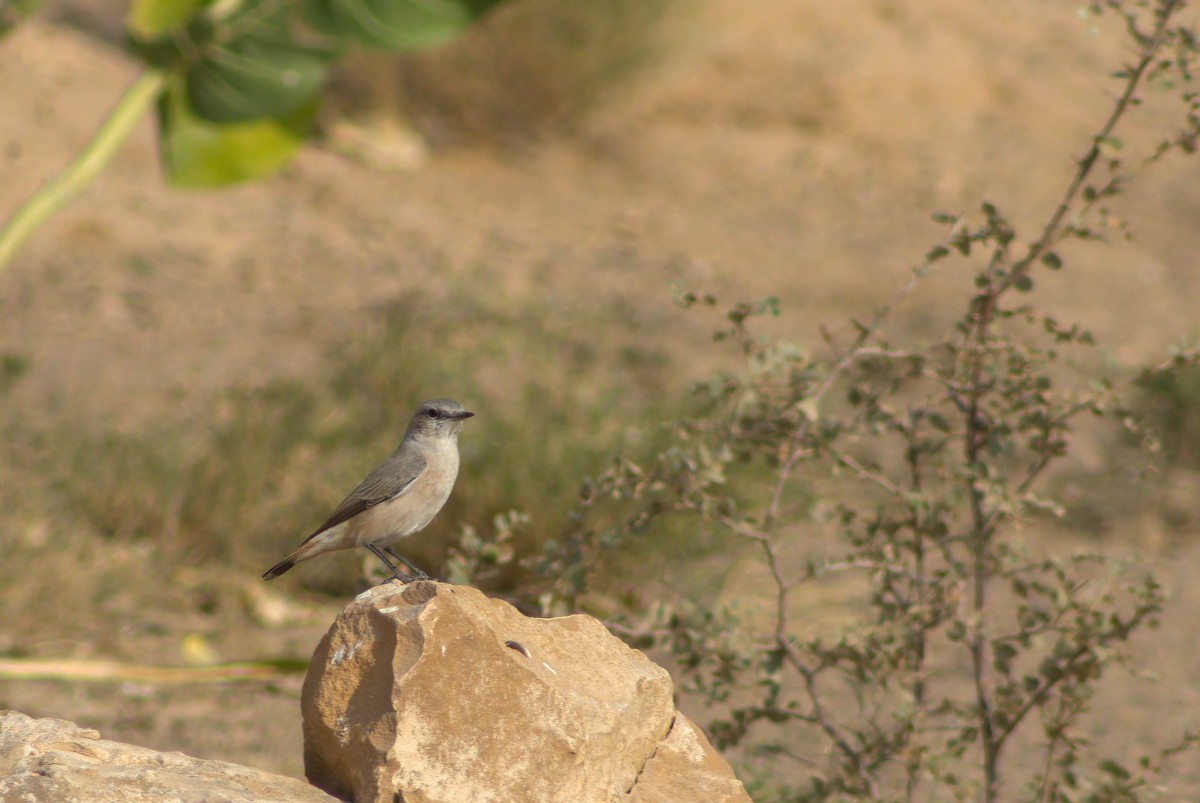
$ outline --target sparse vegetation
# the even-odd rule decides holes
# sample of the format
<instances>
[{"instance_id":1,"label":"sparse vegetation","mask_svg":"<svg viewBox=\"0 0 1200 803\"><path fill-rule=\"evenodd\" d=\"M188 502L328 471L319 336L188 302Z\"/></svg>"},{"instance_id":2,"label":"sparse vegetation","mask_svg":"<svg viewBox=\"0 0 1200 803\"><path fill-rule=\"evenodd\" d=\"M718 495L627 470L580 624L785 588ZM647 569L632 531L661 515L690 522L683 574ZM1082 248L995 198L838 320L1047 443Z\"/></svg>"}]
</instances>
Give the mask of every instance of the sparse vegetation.
<instances>
[{"instance_id":1,"label":"sparse vegetation","mask_svg":"<svg viewBox=\"0 0 1200 803\"><path fill-rule=\"evenodd\" d=\"M1109 2L1089 7L1122 20L1137 55L1122 71L1111 114L1087 145L1058 202L1036 226L1019 225L986 201L976 214L936 214L948 234L930 248L895 301L843 330L822 330L822 346L756 334L757 320L780 314L776 298L735 305L716 337L739 351L744 367L697 385L702 410L675 425L675 442L651 460L627 454L582 490L583 513L538 564L554 587L551 610L580 607L603 550L638 534L655 533L666 513L690 514L694 529L750 545L759 593L723 602L696 588L621 627L634 642L670 653L685 693L717 708L707 727L719 748L739 748L758 800L1136 800L1156 798L1156 779L1164 763L1200 746L1197 733L1175 733L1117 756L1092 754L1080 728L1098 684L1126 657L1134 634L1155 626L1166 602L1161 585L1130 558L1093 552L1062 555L1038 546L1032 533L1065 512L1046 477L1070 456L1078 420L1098 416L1144 437L1145 429L1109 381L1074 370L1076 352L1096 348L1092 334L1038 306L1033 290L1043 272L1064 270L1074 241L1104 239L1110 208L1133 174L1171 154L1189 155L1200 127L1200 91L1191 84L1200 49L1176 2ZM959 319L939 337L921 342L889 330L891 312L898 304L919 304L919 285L933 270L958 270L960 262L973 276ZM1121 154L1115 131L1138 104L1145 83L1182 92L1183 126L1142 159ZM1139 381L1166 410L1156 416L1174 441L1185 433L1195 355L1183 353ZM795 600L806 585L834 579L856 590L852 622L814 634ZM827 557L805 557L797 541L828 526L841 540ZM686 306L717 304L714 298L686 291L678 300Z\"/></svg>"},{"instance_id":2,"label":"sparse vegetation","mask_svg":"<svg viewBox=\"0 0 1200 803\"><path fill-rule=\"evenodd\" d=\"M477 408L486 425L463 436L464 475L470 476L470 494L456 494L439 524L443 542L461 526L488 534L495 517L514 509L526 511L515 543L521 555L535 550L558 525L573 502L576 478L595 469L614 440L667 415L660 355L623 338L594 343L586 334L621 311L603 307L568 309L495 295L479 296L463 288L436 300L415 297L378 313L363 334L329 354L324 373L310 381L278 380L261 387L229 389L206 417L136 434L31 432L5 439L11 449L32 438L63 448L43 452L22 470L46 478L61 511L89 534L108 540L153 540L166 566L206 560L239 565L260 565L326 515L339 488L347 487L398 441L408 411L420 402L413 390L450 387ZM317 588L344 595L360 582L360 567L345 559L308 573ZM447 546L427 538L413 547L431 569L441 566ZM493 586L510 589L519 577L512 563ZM427 359L433 351L447 355L445 359ZM522 381L507 379L519 368Z\"/></svg>"},{"instance_id":3,"label":"sparse vegetation","mask_svg":"<svg viewBox=\"0 0 1200 803\"><path fill-rule=\"evenodd\" d=\"M1200 368L1196 366L1197 355L1192 349L1182 348L1161 365L1146 369L1137 379L1136 384L1141 393L1138 405L1140 416L1149 422L1151 429L1157 436L1155 447L1162 450L1164 459L1169 465L1195 469L1200 468Z\"/></svg>"},{"instance_id":4,"label":"sparse vegetation","mask_svg":"<svg viewBox=\"0 0 1200 803\"><path fill-rule=\"evenodd\" d=\"M1155 771L1171 793L1200 785L1178 711L1144 703L1121 664L1152 647L1165 673L1187 662L1186 644L1163 645L1149 628L1172 603L1153 579L1179 560L1160 550L1152 573L1130 546L1154 497L1135 483L1157 441L1168 480L1189 477L1195 361L1189 347L1162 363L1145 358L1145 342L1177 336L1145 321L1134 358L1114 354L1112 330L1154 315L1133 307L1109 318L1096 343L1058 305L1066 282L1093 306L1112 306L1114 271L1091 273L1092 237L1123 237L1122 204L1141 169L1134 102L1163 90L1184 102L1149 178L1190 150L1196 130L1192 34L1176 26L1126 107L1121 131L1061 145L1063 179L1073 154L1085 162L1064 218L1033 218L1008 199L939 217L946 233L884 314L840 325L846 308L886 295L900 240L921 217L892 199L898 223L881 221L847 163L862 164L883 197L900 183L922 198L992 180L980 164L914 180L885 159L892 136L911 170L928 166L890 126L855 141L873 97L837 81L843 56L782 54L786 78L749 68L722 47L662 99L553 146L564 159L541 163L529 153L455 155L420 175L391 176L385 192L360 168L319 155L258 194L224 196L232 215L196 221L197 239L164 246L150 229L201 209L137 190L129 218L146 215L140 235L111 223L125 208L75 221L51 249L34 244L67 314L111 316L131 344L159 338L199 365L162 302L199 286L162 278L191 273L230 288L203 301L232 311L245 294L280 306L311 303L298 286L328 289L326 357L304 376L259 369L209 397L210 386L181 390L181 406L209 405L189 418L164 409L119 428L72 418L93 399L55 397L48 371L120 372L99 357L49 363L47 340L71 338L30 312L0 360L1 433L0 498L8 512L0 547L7 583L0 651L7 656L96 655L170 664L186 661L185 642L230 659L307 655L337 605L363 582L357 556L335 555L267 588L256 577L394 444L412 405L428 393L452 393L480 413L463 438L463 483L428 534L404 546L423 567L557 613L580 609L600 615L675 671L684 712L707 725L758 799L1153 799ZM98 726L107 736L298 772L296 707L286 685L230 694L114 684L110 689L6 685L1 703ZM403 79L448 84L444 113L452 124L492 126L476 99L472 55L413 60ZM720 311L719 346L684 340L719 303L681 288L672 310L663 286L679 272L687 285L779 282L787 292ZM966 94L994 79L978 147L1029 148L1014 105L1030 100L1010 75L967 76ZM583 93L564 107L571 121L629 60L603 46L573 74L537 69L554 93ZM1094 3L1104 37L1125 26L1144 49L1152 15L1183 4ZM885 32L918 49L916 4L884 3L834 14L886 17ZM318 331L223 315L282 354ZM518 128L542 101L530 90L510 103L507 65L491 89ZM1179 484L1170 525L1182 542L1196 532L1187 483ZM794 257L804 242L853 241L843 261ZM622 36L628 28L577 4L566 22ZM1173 720L1115 752L1103 733ZM1051 38L1046 64L1086 64L1063 38ZM512 229L487 216L482 192L503 193ZM911 113L938 131L956 112L930 103ZM724 264L745 254L787 253L788 265ZM6 273L22 304L38 297L27 272ZM836 182L863 196L847 206L823 195ZM1044 171L997 155L1032 186ZM542 194L583 210L554 219ZM684 399L682 381L726 365ZM797 45L819 52L817 33L788 30ZM615 5L653 15L671 2ZM803 173L803 192L773 192ZM463 227L487 245L460 248ZM960 24L944 5L934 27ZM1155 292L1181 296L1177 275ZM536 2L503 21L511 31ZM637 30L630 58L645 57Z\"/></svg>"}]
</instances>

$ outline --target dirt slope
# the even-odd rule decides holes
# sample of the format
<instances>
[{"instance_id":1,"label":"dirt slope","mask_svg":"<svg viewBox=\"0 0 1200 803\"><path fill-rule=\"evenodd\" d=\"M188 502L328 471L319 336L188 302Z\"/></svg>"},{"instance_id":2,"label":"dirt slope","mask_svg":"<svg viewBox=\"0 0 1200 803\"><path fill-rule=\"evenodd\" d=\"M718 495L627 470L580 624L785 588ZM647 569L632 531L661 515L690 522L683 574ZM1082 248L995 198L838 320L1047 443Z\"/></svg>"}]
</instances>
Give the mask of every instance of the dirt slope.
<instances>
[{"instance_id":1,"label":"dirt slope","mask_svg":"<svg viewBox=\"0 0 1200 803\"><path fill-rule=\"evenodd\" d=\"M1030 225L1043 218L1107 109L1111 73L1128 53L1110 25L1097 32L1075 13L1079 0L1014 0L1002 5L945 0L848 3L708 1L668 19L656 33L657 60L614 84L570 124L488 139L478 123L451 136L415 171L390 171L318 144L276 179L219 193L174 193L161 184L149 119L92 189L39 232L0 280L0 353L27 359L30 370L3 400L8 415L135 431L153 421L191 416L231 384L307 375L336 340L361 326L365 312L420 291L437 298L446 286L472 282L530 299L620 298L636 310L668 307L670 281L714 292L727 301L778 293L797 337L812 338L820 321L835 323L890 296L942 230L929 221L929 211L973 209L987 198ZM1118 366L1158 360L1166 344L1195 331L1195 222L1200 216L1200 162L1158 167L1123 202L1140 234L1134 241L1077 249L1062 276L1042 277L1046 302L1095 330ZM28 23L0 44L0 216L5 216L71 157L136 74L136 65L107 42L63 22L61 15ZM194 692L145 688L96 690L25 683L4 686L0 702L36 715L62 716L103 729L106 736L299 773L294 688L273 696L234 686L201 700ZM187 597L187 588L112 603L129 628L111 633L47 633L38 653L167 657L179 631L205 626L170 618L135 627L144 610ZM454 81L455 65L484 42L503 68L520 42L502 17L448 49L411 63L438 86L443 106L469 103L473 91L489 109L522 89L497 68L495 81ZM693 377L691 345L708 324L681 318L670 327L649 328L633 316L613 323L614 331L655 341L677 356L680 384ZM937 276L901 324L929 331L939 327L941 300L956 298L963 276ZM320 608L286 630L244 639L301 655L329 618ZM1181 655L1161 672L1185 700L1174 711L1198 710L1194 658ZM28 599L0 598L1 619L40 617ZM1141 736L1157 728L1144 716L1128 727ZM1176 570L1199 559L1193 550L1170 562ZM138 561L135 546L119 560ZM1130 148L1146 141L1131 131ZM1146 119L1166 113L1152 104Z\"/></svg>"}]
</instances>

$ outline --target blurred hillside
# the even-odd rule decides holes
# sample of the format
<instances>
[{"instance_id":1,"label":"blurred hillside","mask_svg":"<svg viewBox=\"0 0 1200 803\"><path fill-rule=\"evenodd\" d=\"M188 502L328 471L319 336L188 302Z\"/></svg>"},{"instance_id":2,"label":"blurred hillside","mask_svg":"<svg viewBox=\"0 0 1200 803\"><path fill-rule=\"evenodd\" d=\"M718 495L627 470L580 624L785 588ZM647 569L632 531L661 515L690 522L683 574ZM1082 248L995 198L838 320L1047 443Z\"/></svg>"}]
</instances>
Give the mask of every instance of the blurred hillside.
<instances>
[{"instance_id":1,"label":"blurred hillside","mask_svg":"<svg viewBox=\"0 0 1200 803\"><path fill-rule=\"evenodd\" d=\"M891 297L941 232L929 212L973 210L986 198L1029 227L1044 219L1110 104L1111 74L1128 54L1114 23L1077 16L1078 0L1015 0L1001 5L947 0L614 3L608 15L549 0L515 0L466 37L439 51L398 59L355 59L339 77L319 139L278 178L218 193L172 193L161 185L150 120L83 198L41 229L0 280L0 397L3 413L0 654L179 663L198 639L222 659L306 658L359 572L356 557L262 589L257 576L322 517L399 436L412 406L426 397L451 394L479 413L463 434L464 466L455 499L418 549L429 562L445 557L437 542L513 507L532 512L537 533L551 536L578 480L614 448L653 439L654 423L682 404L686 387L722 361L707 347L712 322L672 307L670 284L714 293L726 303L775 293L785 313L777 328L807 342ZM1137 236L1075 247L1062 274L1039 276L1038 303L1093 330L1107 359L1093 369L1121 378L1164 359L1166 345L1196 334L1195 222L1200 216L1200 165L1193 160L1154 167L1118 203ZM67 163L137 73L118 45L118 3L58 4L0 42L0 217L6 215ZM100 727L106 737L300 774L297 689L226 686L214 689L1 681L0 706ZM1130 687L1111 730L1136 740L1179 725L1200 701L1199 655L1186 623L1197 612L1194 472L1179 468L1152 500L1132 488L1086 504L1094 531L1061 534L1066 546L1101 534L1138 548L1161 570L1179 605L1148 650L1160 688ZM914 333L938 332L957 310L968 275L934 275L895 324ZM1131 151L1155 142L1173 111L1151 96L1122 136ZM1078 497L1111 463L1111 441L1083 442Z\"/></svg>"}]
</instances>

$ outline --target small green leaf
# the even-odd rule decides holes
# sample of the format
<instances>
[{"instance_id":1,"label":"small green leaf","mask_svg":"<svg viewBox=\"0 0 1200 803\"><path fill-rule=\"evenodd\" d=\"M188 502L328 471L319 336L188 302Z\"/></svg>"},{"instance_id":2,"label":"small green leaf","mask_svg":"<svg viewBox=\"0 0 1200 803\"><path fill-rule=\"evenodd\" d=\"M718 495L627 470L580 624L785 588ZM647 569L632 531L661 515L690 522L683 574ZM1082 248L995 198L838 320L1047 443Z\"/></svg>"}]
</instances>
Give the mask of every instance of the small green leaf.
<instances>
[{"instance_id":1,"label":"small green leaf","mask_svg":"<svg viewBox=\"0 0 1200 803\"><path fill-rule=\"evenodd\" d=\"M302 13L306 22L317 31L340 40L371 48L394 50L409 50L433 46L453 39L501 0L301 0Z\"/></svg>"},{"instance_id":2,"label":"small green leaf","mask_svg":"<svg viewBox=\"0 0 1200 803\"><path fill-rule=\"evenodd\" d=\"M1099 762L1099 769L1104 772L1117 779L1123 780L1127 780L1132 777L1130 772L1122 765L1111 759L1105 759Z\"/></svg>"},{"instance_id":3,"label":"small green leaf","mask_svg":"<svg viewBox=\"0 0 1200 803\"><path fill-rule=\"evenodd\" d=\"M126 18L126 30L134 40L145 41L156 39L183 30L190 19L202 5L203 0L132 0Z\"/></svg>"},{"instance_id":4,"label":"small green leaf","mask_svg":"<svg viewBox=\"0 0 1200 803\"><path fill-rule=\"evenodd\" d=\"M1001 642L994 645L994 663L997 670L1006 674L1010 672L1012 662L1017 654L1016 648L1005 642Z\"/></svg>"},{"instance_id":5,"label":"small green leaf","mask_svg":"<svg viewBox=\"0 0 1200 803\"><path fill-rule=\"evenodd\" d=\"M317 107L316 101L276 118L268 118L242 123L218 124L201 119L192 112L187 99L185 82L177 77L159 100L159 146L168 181L173 186L183 188L217 187L253 179L270 174L288 162L303 143L314 119Z\"/></svg>"},{"instance_id":6,"label":"small green leaf","mask_svg":"<svg viewBox=\"0 0 1200 803\"><path fill-rule=\"evenodd\" d=\"M243 122L278 116L314 102L321 93L327 80L330 58L321 51L248 38L244 38L216 51L187 75L189 95L195 112L207 120L220 123Z\"/></svg>"},{"instance_id":7,"label":"small green leaf","mask_svg":"<svg viewBox=\"0 0 1200 803\"><path fill-rule=\"evenodd\" d=\"M1058 255L1054 252L1046 252L1041 258L1042 263L1048 268L1052 270L1059 270L1062 266L1062 262Z\"/></svg>"},{"instance_id":8,"label":"small green leaf","mask_svg":"<svg viewBox=\"0 0 1200 803\"><path fill-rule=\"evenodd\" d=\"M945 247L940 245L934 247L927 253L925 258L927 262L933 262L941 259L945 257L949 254L949 250Z\"/></svg>"},{"instance_id":9,"label":"small green leaf","mask_svg":"<svg viewBox=\"0 0 1200 803\"><path fill-rule=\"evenodd\" d=\"M1019 292L1028 292L1032 290L1034 285L1030 276L1024 272L1015 278L1014 283L1015 289Z\"/></svg>"},{"instance_id":10,"label":"small green leaf","mask_svg":"<svg viewBox=\"0 0 1200 803\"><path fill-rule=\"evenodd\" d=\"M943 414L935 411L930 413L927 418L931 426L941 432L950 432L950 424Z\"/></svg>"},{"instance_id":11,"label":"small green leaf","mask_svg":"<svg viewBox=\"0 0 1200 803\"><path fill-rule=\"evenodd\" d=\"M292 32L284 5L275 10L259 2L248 2L234 14L219 21L214 40L202 49L203 59L186 69L189 101L194 112L204 119L219 123L242 122L285 115L295 109L312 104L322 92L337 51L297 42Z\"/></svg>"}]
</instances>

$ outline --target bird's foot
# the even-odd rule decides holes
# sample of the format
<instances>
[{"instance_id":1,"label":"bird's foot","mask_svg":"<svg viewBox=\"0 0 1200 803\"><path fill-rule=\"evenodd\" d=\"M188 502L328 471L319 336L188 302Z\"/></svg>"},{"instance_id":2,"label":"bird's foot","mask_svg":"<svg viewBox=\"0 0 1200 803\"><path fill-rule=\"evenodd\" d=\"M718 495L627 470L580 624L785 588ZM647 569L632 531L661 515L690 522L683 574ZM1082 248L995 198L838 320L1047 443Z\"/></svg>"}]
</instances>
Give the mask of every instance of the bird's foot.
<instances>
[{"instance_id":1,"label":"bird's foot","mask_svg":"<svg viewBox=\"0 0 1200 803\"><path fill-rule=\"evenodd\" d=\"M395 582L399 582L406 585L418 581L430 581L435 579L422 571L418 570L412 575L396 571L392 577L384 581L386 583Z\"/></svg>"}]
</instances>

